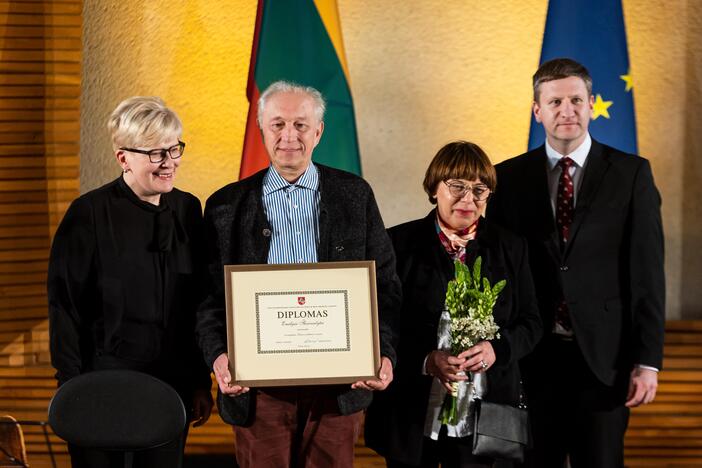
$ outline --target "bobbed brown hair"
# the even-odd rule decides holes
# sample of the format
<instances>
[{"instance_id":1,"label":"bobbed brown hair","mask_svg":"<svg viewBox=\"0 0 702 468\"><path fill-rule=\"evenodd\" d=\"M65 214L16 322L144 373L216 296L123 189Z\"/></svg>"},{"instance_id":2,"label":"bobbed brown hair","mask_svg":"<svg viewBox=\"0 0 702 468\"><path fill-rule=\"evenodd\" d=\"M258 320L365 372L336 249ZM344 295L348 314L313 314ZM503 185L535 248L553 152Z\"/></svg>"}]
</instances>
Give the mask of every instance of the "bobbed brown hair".
<instances>
[{"instance_id":1,"label":"bobbed brown hair","mask_svg":"<svg viewBox=\"0 0 702 468\"><path fill-rule=\"evenodd\" d=\"M423 183L423 187L428 196L431 203L436 204L435 194L439 183L452 179L479 180L486 185L494 193L497 184L495 169L485 152L477 145L471 142L460 140L446 144L439 150L427 168Z\"/></svg>"}]
</instances>

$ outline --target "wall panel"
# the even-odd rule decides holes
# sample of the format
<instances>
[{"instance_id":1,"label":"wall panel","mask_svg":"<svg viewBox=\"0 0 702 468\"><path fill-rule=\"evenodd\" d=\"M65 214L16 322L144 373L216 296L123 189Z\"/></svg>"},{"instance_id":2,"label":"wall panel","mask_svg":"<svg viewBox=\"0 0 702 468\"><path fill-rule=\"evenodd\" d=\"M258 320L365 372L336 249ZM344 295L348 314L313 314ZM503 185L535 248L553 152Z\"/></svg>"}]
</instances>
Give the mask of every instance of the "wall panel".
<instances>
[{"instance_id":1,"label":"wall panel","mask_svg":"<svg viewBox=\"0 0 702 468\"><path fill-rule=\"evenodd\" d=\"M26 1L0 1L0 413L9 413L21 420L45 420L47 405L55 387L48 349L47 303L45 281L51 237L70 201L78 195L79 168L82 1ZM30 464L34 467L49 466L45 440L40 426L26 426ZM52 435L56 451L65 454L65 447ZM66 461L65 455L59 455L59 461Z\"/></svg>"}]
</instances>

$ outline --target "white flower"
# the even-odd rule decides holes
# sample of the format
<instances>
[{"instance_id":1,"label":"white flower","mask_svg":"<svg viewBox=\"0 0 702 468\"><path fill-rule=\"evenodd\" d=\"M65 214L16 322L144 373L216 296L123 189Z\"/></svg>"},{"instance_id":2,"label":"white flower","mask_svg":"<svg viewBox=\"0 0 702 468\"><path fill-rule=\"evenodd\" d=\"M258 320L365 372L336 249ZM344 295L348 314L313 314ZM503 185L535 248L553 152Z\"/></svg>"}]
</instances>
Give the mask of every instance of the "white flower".
<instances>
[{"instance_id":1,"label":"white flower","mask_svg":"<svg viewBox=\"0 0 702 468\"><path fill-rule=\"evenodd\" d=\"M453 354L457 354L483 340L499 339L499 326L494 322L493 309L499 294L507 283L503 280L491 287L489 281L481 276L480 272L482 259L478 256L472 270L457 260L455 264L456 272L455 279L449 283L446 295L446 307L451 318L451 346Z\"/></svg>"}]
</instances>

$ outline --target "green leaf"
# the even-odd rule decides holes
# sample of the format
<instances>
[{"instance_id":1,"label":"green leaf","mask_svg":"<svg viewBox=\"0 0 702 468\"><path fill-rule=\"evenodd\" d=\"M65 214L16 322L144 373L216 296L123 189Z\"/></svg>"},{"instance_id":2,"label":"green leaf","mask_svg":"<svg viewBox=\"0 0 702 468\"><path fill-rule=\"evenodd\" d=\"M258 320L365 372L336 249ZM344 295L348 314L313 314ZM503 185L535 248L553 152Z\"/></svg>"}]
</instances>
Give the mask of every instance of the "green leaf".
<instances>
[{"instance_id":1,"label":"green leaf","mask_svg":"<svg viewBox=\"0 0 702 468\"><path fill-rule=\"evenodd\" d=\"M493 296L497 297L502 290L503 290L506 285L506 280L502 280L495 284L495 285L492 290Z\"/></svg>"},{"instance_id":2,"label":"green leaf","mask_svg":"<svg viewBox=\"0 0 702 468\"><path fill-rule=\"evenodd\" d=\"M459 260L455 260L454 264L455 268L455 276L459 283L460 282L464 282L467 274L467 267Z\"/></svg>"},{"instance_id":3,"label":"green leaf","mask_svg":"<svg viewBox=\"0 0 702 468\"><path fill-rule=\"evenodd\" d=\"M482 259L479 255L475 261L474 265L473 266L473 283L474 287L479 287L480 283L481 271Z\"/></svg>"}]
</instances>

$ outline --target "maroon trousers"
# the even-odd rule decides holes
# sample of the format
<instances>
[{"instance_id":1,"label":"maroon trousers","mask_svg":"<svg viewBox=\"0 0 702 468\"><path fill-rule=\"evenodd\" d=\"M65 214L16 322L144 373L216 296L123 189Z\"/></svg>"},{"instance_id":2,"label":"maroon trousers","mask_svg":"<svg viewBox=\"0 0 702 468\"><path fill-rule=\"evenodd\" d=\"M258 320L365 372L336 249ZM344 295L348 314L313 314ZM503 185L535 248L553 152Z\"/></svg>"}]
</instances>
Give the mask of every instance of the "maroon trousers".
<instances>
[{"instance_id":1,"label":"maroon trousers","mask_svg":"<svg viewBox=\"0 0 702 468\"><path fill-rule=\"evenodd\" d=\"M359 435L362 415L361 411L350 415L340 415L335 393L326 387L267 388L257 390L255 397L255 416L253 424L248 427L235 426L237 462L241 468L289 467L302 468L353 468L354 445Z\"/></svg>"}]
</instances>

